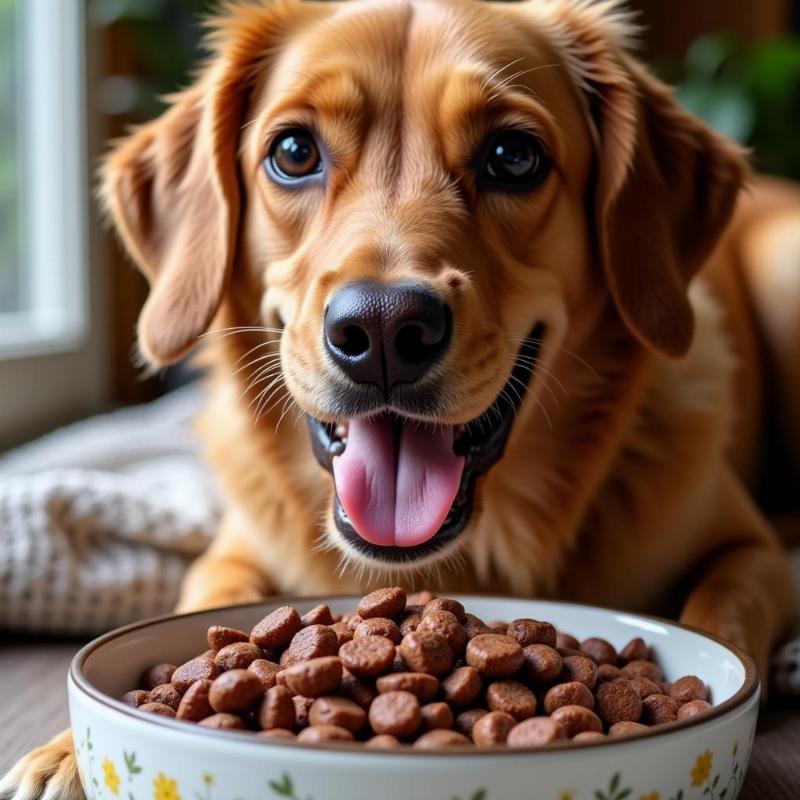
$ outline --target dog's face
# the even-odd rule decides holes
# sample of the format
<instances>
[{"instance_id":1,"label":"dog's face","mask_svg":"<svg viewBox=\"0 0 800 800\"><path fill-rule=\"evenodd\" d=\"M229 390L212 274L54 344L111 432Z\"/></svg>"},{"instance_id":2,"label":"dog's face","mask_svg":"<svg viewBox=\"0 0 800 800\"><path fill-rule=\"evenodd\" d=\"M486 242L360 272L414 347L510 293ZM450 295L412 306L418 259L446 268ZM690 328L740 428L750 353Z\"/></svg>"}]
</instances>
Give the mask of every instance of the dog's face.
<instances>
[{"instance_id":1,"label":"dog's face","mask_svg":"<svg viewBox=\"0 0 800 800\"><path fill-rule=\"evenodd\" d=\"M523 4L365 2L243 6L216 29L216 57L196 85L183 94L163 118L141 130L110 157L104 191L127 244L156 287L139 326L144 351L157 364L180 356L210 322L228 285L264 326L280 333L280 379L309 422L312 448L335 482L329 534L340 547L368 561L410 566L447 554L469 530L478 480L501 456L520 406L537 402L538 377L566 342L575 351L595 330L601 312L612 300L634 337L671 356L685 351L692 333L685 286L727 219L742 170L737 155L684 113L623 52L630 22L613 8L544 0ZM274 386L276 370L252 370L257 390Z\"/></svg>"}]
</instances>

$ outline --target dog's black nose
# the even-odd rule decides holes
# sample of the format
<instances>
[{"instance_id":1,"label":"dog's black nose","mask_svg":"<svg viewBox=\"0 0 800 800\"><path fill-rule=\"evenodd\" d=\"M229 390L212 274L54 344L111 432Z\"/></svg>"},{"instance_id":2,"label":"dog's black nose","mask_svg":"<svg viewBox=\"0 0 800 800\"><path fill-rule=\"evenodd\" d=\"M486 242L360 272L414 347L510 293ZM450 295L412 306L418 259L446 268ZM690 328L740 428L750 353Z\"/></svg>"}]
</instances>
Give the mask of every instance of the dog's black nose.
<instances>
[{"instance_id":1,"label":"dog's black nose","mask_svg":"<svg viewBox=\"0 0 800 800\"><path fill-rule=\"evenodd\" d=\"M371 282L356 282L345 286L335 294L325 312L324 337L326 349L337 365L356 382L376 384L386 394L397 384L415 382L443 355L450 343L452 322L450 309L433 291L421 284L383 285Z\"/></svg>"}]
</instances>

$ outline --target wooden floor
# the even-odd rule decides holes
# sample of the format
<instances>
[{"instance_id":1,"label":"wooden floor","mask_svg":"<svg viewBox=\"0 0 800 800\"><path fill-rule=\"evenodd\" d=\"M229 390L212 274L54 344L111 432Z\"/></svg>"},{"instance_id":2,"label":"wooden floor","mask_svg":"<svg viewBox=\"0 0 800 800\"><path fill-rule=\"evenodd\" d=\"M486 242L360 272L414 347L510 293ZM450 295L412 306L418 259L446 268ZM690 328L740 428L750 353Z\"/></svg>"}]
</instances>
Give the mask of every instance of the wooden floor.
<instances>
[{"instance_id":1,"label":"wooden floor","mask_svg":"<svg viewBox=\"0 0 800 800\"><path fill-rule=\"evenodd\" d=\"M4 773L20 755L67 726L66 675L70 659L80 646L79 642L28 640L0 632L0 774ZM775 702L762 714L750 768L740 800L800 800L800 702Z\"/></svg>"}]
</instances>

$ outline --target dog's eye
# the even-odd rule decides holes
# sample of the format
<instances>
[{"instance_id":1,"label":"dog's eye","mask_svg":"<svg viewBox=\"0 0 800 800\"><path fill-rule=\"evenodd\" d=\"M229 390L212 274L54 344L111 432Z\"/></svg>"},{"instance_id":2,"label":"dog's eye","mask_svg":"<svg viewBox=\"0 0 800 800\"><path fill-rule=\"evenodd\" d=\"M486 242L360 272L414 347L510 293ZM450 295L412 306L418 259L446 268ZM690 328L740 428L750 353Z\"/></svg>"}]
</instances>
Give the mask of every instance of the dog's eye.
<instances>
[{"instance_id":1,"label":"dog's eye","mask_svg":"<svg viewBox=\"0 0 800 800\"><path fill-rule=\"evenodd\" d=\"M551 165L538 138L526 131L510 129L496 134L490 142L480 181L485 186L513 190L529 190L535 188L546 176Z\"/></svg>"},{"instance_id":2,"label":"dog's eye","mask_svg":"<svg viewBox=\"0 0 800 800\"><path fill-rule=\"evenodd\" d=\"M276 141L267 160L267 167L279 180L291 181L322 172L322 161L318 146L312 134L301 129L297 129L281 134Z\"/></svg>"}]
</instances>

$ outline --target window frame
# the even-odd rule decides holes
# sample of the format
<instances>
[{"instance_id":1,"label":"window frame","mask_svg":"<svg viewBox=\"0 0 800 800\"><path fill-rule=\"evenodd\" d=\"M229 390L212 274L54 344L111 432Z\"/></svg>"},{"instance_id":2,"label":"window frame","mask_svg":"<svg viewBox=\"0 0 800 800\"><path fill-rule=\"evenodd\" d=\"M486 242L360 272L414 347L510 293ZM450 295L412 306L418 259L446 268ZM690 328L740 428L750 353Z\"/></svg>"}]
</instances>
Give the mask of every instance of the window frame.
<instances>
[{"instance_id":1,"label":"window frame","mask_svg":"<svg viewBox=\"0 0 800 800\"><path fill-rule=\"evenodd\" d=\"M106 346L103 335L105 280L97 267L98 226L92 222L90 191L90 157L97 153L99 118L89 113L88 93L91 50L83 0L17 0L22 92L18 104L20 206L22 221L21 248L31 302L29 310L0 315L0 449L69 420L98 410L107 396Z\"/></svg>"}]
</instances>

